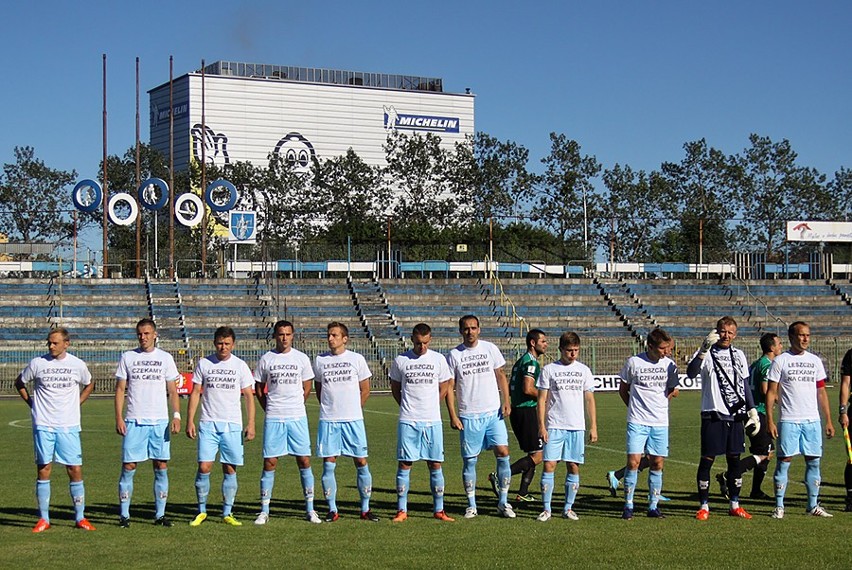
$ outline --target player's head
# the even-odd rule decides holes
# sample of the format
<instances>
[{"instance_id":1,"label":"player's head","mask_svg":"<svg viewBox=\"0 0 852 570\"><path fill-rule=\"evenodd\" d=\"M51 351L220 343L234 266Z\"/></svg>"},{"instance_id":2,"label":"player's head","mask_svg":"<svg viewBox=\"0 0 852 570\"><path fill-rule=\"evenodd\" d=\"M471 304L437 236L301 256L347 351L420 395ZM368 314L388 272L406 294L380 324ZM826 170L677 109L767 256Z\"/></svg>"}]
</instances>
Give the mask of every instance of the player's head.
<instances>
[{"instance_id":1,"label":"player's head","mask_svg":"<svg viewBox=\"0 0 852 570\"><path fill-rule=\"evenodd\" d=\"M413 328L411 338L413 346L413 352L419 356L425 354L429 347L431 340L431 328L428 324L420 323Z\"/></svg>"},{"instance_id":2,"label":"player's head","mask_svg":"<svg viewBox=\"0 0 852 570\"><path fill-rule=\"evenodd\" d=\"M214 333L214 346L216 349L216 353L219 360L227 360L230 356L235 344L236 336L234 331L231 327L225 326L219 326Z\"/></svg>"},{"instance_id":3,"label":"player's head","mask_svg":"<svg viewBox=\"0 0 852 570\"><path fill-rule=\"evenodd\" d=\"M70 336L68 330L63 327L59 327L50 331L46 339L48 350L52 358L63 358L70 344Z\"/></svg>"},{"instance_id":4,"label":"player's head","mask_svg":"<svg viewBox=\"0 0 852 570\"><path fill-rule=\"evenodd\" d=\"M760 346L763 354L772 356L773 357L780 355L783 350L783 346L780 337L774 333L764 333L760 338Z\"/></svg>"},{"instance_id":5,"label":"player's head","mask_svg":"<svg viewBox=\"0 0 852 570\"><path fill-rule=\"evenodd\" d=\"M526 336L526 342L527 350L532 353L537 357L546 353L548 343L546 333L540 329L531 329Z\"/></svg>"},{"instance_id":6,"label":"player's head","mask_svg":"<svg viewBox=\"0 0 852 570\"><path fill-rule=\"evenodd\" d=\"M571 364L578 358L580 349L580 338L576 333L568 331L563 333L560 337L559 342L559 346L561 361L566 364Z\"/></svg>"},{"instance_id":7,"label":"player's head","mask_svg":"<svg viewBox=\"0 0 852 570\"><path fill-rule=\"evenodd\" d=\"M671 336L663 329L658 327L653 330L648 334L647 341L647 354L652 361L657 361L664 357L668 357L671 353L674 346L674 342Z\"/></svg>"},{"instance_id":8,"label":"player's head","mask_svg":"<svg viewBox=\"0 0 852 570\"><path fill-rule=\"evenodd\" d=\"M800 354L808 349L810 337L810 327L805 321L796 321L788 326L788 336L791 346L792 351L797 354Z\"/></svg>"},{"instance_id":9,"label":"player's head","mask_svg":"<svg viewBox=\"0 0 852 570\"><path fill-rule=\"evenodd\" d=\"M148 318L143 318L138 321L135 328L139 347L142 351L149 352L155 349L157 337L157 330L155 320Z\"/></svg>"},{"instance_id":10,"label":"player's head","mask_svg":"<svg viewBox=\"0 0 852 570\"><path fill-rule=\"evenodd\" d=\"M333 354L339 354L343 352L348 341L349 335L348 327L344 324L336 321L332 321L327 326L327 340L329 348Z\"/></svg>"},{"instance_id":11,"label":"player's head","mask_svg":"<svg viewBox=\"0 0 852 570\"><path fill-rule=\"evenodd\" d=\"M719 336L719 339L716 344L720 348L729 348L737 335L737 323L731 316L724 316L716 322L716 331Z\"/></svg>"},{"instance_id":12,"label":"player's head","mask_svg":"<svg viewBox=\"0 0 852 570\"><path fill-rule=\"evenodd\" d=\"M480 326L479 319L474 315L469 314L461 317L459 320L459 331L463 339L464 345L470 347L475 346L480 335Z\"/></svg>"},{"instance_id":13,"label":"player's head","mask_svg":"<svg viewBox=\"0 0 852 570\"><path fill-rule=\"evenodd\" d=\"M288 352L292 346L294 331L294 326L290 321L284 320L278 320L274 326L274 337L276 344L276 351L280 353Z\"/></svg>"}]
</instances>

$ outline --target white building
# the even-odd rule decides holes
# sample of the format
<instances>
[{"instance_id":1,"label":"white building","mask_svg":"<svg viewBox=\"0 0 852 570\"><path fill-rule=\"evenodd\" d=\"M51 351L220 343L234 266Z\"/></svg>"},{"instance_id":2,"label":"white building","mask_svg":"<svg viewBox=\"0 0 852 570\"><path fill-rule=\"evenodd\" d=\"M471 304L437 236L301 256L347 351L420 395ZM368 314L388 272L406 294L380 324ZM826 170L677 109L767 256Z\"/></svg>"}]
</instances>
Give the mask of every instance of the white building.
<instances>
[{"instance_id":1,"label":"white building","mask_svg":"<svg viewBox=\"0 0 852 570\"><path fill-rule=\"evenodd\" d=\"M281 153L300 169L309 170L312 161L342 155L351 147L367 164L385 165L383 145L390 131L438 134L448 149L474 132L474 98L472 94L444 93L442 79L422 77L218 61L205 67L203 85L204 98L202 122L202 70L174 78L172 95L174 118L174 158L176 170L186 170L191 155L200 161L202 144L206 144L206 160L219 166L239 161L249 161L258 166L267 166L269 153ZM167 82L150 90L150 141L152 146L169 156L169 86Z\"/></svg>"}]
</instances>

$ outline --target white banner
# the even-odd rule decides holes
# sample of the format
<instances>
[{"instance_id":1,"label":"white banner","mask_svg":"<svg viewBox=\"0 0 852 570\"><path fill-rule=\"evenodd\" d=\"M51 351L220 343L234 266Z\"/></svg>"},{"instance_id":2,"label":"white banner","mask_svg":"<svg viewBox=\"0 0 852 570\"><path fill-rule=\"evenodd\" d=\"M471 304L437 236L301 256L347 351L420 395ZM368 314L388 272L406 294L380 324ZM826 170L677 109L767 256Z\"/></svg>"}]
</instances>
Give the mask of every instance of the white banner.
<instances>
[{"instance_id":1,"label":"white banner","mask_svg":"<svg viewBox=\"0 0 852 570\"><path fill-rule=\"evenodd\" d=\"M832 222L810 221L788 221L786 229L787 241L823 242L852 242L852 222Z\"/></svg>"}]
</instances>

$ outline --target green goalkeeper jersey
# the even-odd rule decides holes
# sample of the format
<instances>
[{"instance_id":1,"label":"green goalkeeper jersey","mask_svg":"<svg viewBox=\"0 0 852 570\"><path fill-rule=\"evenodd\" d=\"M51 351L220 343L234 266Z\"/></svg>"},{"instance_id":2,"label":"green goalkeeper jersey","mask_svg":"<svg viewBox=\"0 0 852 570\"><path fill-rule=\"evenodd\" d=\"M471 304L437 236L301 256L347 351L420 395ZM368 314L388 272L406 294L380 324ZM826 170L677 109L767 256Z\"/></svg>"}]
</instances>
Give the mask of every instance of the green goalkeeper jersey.
<instances>
[{"instance_id":1,"label":"green goalkeeper jersey","mask_svg":"<svg viewBox=\"0 0 852 570\"><path fill-rule=\"evenodd\" d=\"M511 397L511 403L512 407L535 407L537 404L537 397L528 395L524 393L524 377L529 376L537 382L541 369L540 364L534 356L528 351L519 359L515 363L512 370L509 389Z\"/></svg>"},{"instance_id":2,"label":"green goalkeeper jersey","mask_svg":"<svg viewBox=\"0 0 852 570\"><path fill-rule=\"evenodd\" d=\"M765 406L766 397L762 389L762 384L767 381L767 374L772 362L766 355L764 355L752 364L750 378L750 387L752 391L756 409L761 413L766 413L766 404Z\"/></svg>"}]
</instances>

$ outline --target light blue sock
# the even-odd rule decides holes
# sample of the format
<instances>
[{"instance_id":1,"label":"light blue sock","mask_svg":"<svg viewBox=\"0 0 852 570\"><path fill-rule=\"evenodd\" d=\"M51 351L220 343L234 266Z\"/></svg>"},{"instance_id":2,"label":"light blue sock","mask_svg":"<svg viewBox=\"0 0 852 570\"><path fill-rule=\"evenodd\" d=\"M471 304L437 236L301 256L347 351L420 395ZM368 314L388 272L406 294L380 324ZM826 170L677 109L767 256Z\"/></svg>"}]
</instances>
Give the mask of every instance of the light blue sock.
<instances>
[{"instance_id":1,"label":"light blue sock","mask_svg":"<svg viewBox=\"0 0 852 570\"><path fill-rule=\"evenodd\" d=\"M511 482L511 470L510 459L509 455L504 457L497 457L497 467L496 471L499 484L499 490L498 505L505 505L507 501L508 492Z\"/></svg>"},{"instance_id":2,"label":"light blue sock","mask_svg":"<svg viewBox=\"0 0 852 570\"><path fill-rule=\"evenodd\" d=\"M572 510L579 487L580 479L579 474L567 474L565 481L565 493L566 499L564 511Z\"/></svg>"},{"instance_id":3,"label":"light blue sock","mask_svg":"<svg viewBox=\"0 0 852 570\"><path fill-rule=\"evenodd\" d=\"M649 470L648 480L649 488L649 510L657 509L663 481L662 474L662 470Z\"/></svg>"},{"instance_id":4,"label":"light blue sock","mask_svg":"<svg viewBox=\"0 0 852 570\"><path fill-rule=\"evenodd\" d=\"M231 474L224 474L222 485L223 505L223 509L222 516L225 517L231 515L238 487L237 476L236 472Z\"/></svg>"},{"instance_id":5,"label":"light blue sock","mask_svg":"<svg viewBox=\"0 0 852 570\"><path fill-rule=\"evenodd\" d=\"M625 500L625 508L634 508L634 495L638 477L638 470L626 470L624 478Z\"/></svg>"},{"instance_id":6,"label":"light blue sock","mask_svg":"<svg viewBox=\"0 0 852 570\"><path fill-rule=\"evenodd\" d=\"M49 508L51 492L51 485L50 480L37 480L36 489L36 494L37 502L40 518L49 522Z\"/></svg>"},{"instance_id":7,"label":"light blue sock","mask_svg":"<svg viewBox=\"0 0 852 570\"><path fill-rule=\"evenodd\" d=\"M821 482L820 477L820 458L815 458L806 460L805 480L808 497L808 510L810 510L817 506L818 502L819 490Z\"/></svg>"},{"instance_id":8,"label":"light blue sock","mask_svg":"<svg viewBox=\"0 0 852 570\"><path fill-rule=\"evenodd\" d=\"M357 468L357 472L356 483L358 488L361 501L361 512L368 512L370 509L370 499L372 491L372 477L368 465L366 465Z\"/></svg>"},{"instance_id":9,"label":"light blue sock","mask_svg":"<svg viewBox=\"0 0 852 570\"><path fill-rule=\"evenodd\" d=\"M468 506L472 508L476 508L476 499L475 495L476 485L476 466L478 458L476 457L471 457L469 458L463 458L463 482L468 501Z\"/></svg>"},{"instance_id":10,"label":"light blue sock","mask_svg":"<svg viewBox=\"0 0 852 570\"><path fill-rule=\"evenodd\" d=\"M121 475L118 484L120 511L120 517L129 518L130 504L133 492L134 484L133 485L136 469L128 470L122 468Z\"/></svg>"},{"instance_id":11,"label":"light blue sock","mask_svg":"<svg viewBox=\"0 0 852 570\"><path fill-rule=\"evenodd\" d=\"M306 512L309 513L315 510L314 507L314 486L315 482L313 473L310 467L299 469L301 483L306 504Z\"/></svg>"},{"instance_id":12,"label":"light blue sock","mask_svg":"<svg viewBox=\"0 0 852 570\"><path fill-rule=\"evenodd\" d=\"M337 512L336 497L337 487L335 474L336 464L335 462L324 461L323 466L323 473L321 479L324 494L328 504L329 511Z\"/></svg>"},{"instance_id":13,"label":"light blue sock","mask_svg":"<svg viewBox=\"0 0 852 570\"><path fill-rule=\"evenodd\" d=\"M790 462L785 462L778 458L774 475L776 506L783 508L784 504L784 497L788 481L788 473L790 466Z\"/></svg>"},{"instance_id":14,"label":"light blue sock","mask_svg":"<svg viewBox=\"0 0 852 570\"><path fill-rule=\"evenodd\" d=\"M75 482L70 482L69 489L75 512L75 520L79 521L85 518L85 499L84 484L82 480Z\"/></svg>"},{"instance_id":15,"label":"light blue sock","mask_svg":"<svg viewBox=\"0 0 852 570\"><path fill-rule=\"evenodd\" d=\"M153 487L155 503L155 519L159 519L165 515L165 510L168 498L169 486L168 473L168 469L155 469Z\"/></svg>"},{"instance_id":16,"label":"light blue sock","mask_svg":"<svg viewBox=\"0 0 852 570\"><path fill-rule=\"evenodd\" d=\"M445 481L441 467L440 467L430 472L430 486L433 498L433 512L439 512L444 510L444 493Z\"/></svg>"},{"instance_id":17,"label":"light blue sock","mask_svg":"<svg viewBox=\"0 0 852 570\"><path fill-rule=\"evenodd\" d=\"M551 505L553 490L555 476L554 472L543 472L541 478L541 488L543 508L544 511L551 512Z\"/></svg>"},{"instance_id":18,"label":"light blue sock","mask_svg":"<svg viewBox=\"0 0 852 570\"><path fill-rule=\"evenodd\" d=\"M270 506L275 477L275 470L269 471L263 470L260 481L260 490L261 512L269 514Z\"/></svg>"},{"instance_id":19,"label":"light blue sock","mask_svg":"<svg viewBox=\"0 0 852 570\"><path fill-rule=\"evenodd\" d=\"M198 509L199 513L206 513L206 508L210 487L210 473L205 473L197 472L195 480L196 494L197 495Z\"/></svg>"},{"instance_id":20,"label":"light blue sock","mask_svg":"<svg viewBox=\"0 0 852 570\"><path fill-rule=\"evenodd\" d=\"M399 466L398 469L396 479L396 484L398 499L398 506L397 504L398 511L407 511L407 503L410 481L410 469L405 469Z\"/></svg>"}]
</instances>

